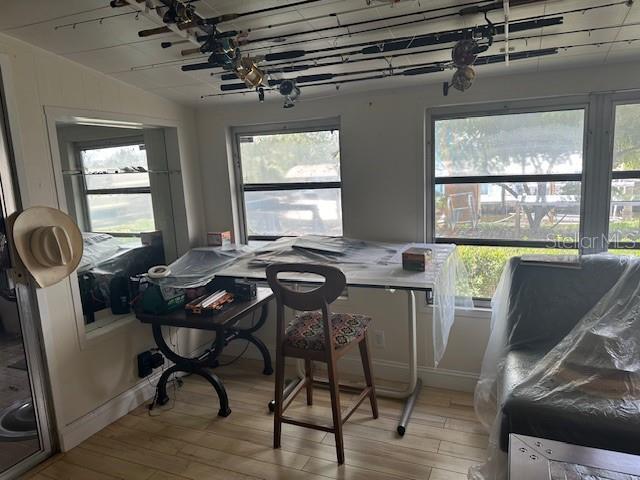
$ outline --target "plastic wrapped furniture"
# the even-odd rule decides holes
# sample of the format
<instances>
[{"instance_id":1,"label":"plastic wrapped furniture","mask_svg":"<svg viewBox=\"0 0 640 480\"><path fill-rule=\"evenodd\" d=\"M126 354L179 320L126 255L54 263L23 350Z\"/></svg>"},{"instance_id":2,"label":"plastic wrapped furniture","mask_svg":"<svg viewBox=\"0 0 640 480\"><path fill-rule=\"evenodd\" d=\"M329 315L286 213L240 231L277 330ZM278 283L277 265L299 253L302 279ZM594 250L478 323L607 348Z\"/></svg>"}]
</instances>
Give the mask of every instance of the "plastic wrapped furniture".
<instances>
[{"instance_id":1,"label":"plastic wrapped furniture","mask_svg":"<svg viewBox=\"0 0 640 480\"><path fill-rule=\"evenodd\" d=\"M512 258L506 267L493 302L492 331L475 397L476 413L491 433L488 464L470 471L470 479L497 479L506 477L506 454L509 433L516 433L597 448L640 454L640 259L602 255L584 256L573 266L529 264L520 258Z\"/></svg>"}]
</instances>

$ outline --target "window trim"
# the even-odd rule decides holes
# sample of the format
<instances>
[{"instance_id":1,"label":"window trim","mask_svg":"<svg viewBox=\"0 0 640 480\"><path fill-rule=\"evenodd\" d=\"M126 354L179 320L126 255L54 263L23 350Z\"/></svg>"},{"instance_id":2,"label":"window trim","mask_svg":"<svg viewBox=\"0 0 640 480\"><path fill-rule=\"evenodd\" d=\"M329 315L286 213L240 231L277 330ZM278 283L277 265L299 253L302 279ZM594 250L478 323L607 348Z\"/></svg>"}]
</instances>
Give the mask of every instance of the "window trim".
<instances>
[{"instance_id":1,"label":"window trim","mask_svg":"<svg viewBox=\"0 0 640 480\"><path fill-rule=\"evenodd\" d=\"M455 243L461 245L529 247L547 247L548 241L529 241L498 239L469 239L449 237L436 237L436 194L435 189L437 184L490 183L504 181L581 181L581 191L579 238L583 237L584 219L586 215L584 198L585 198L586 175L591 132L589 120L593 109L592 100L589 96L579 95L546 99L520 100L505 102L496 102L473 105L460 105L427 109L425 121L425 150L427 160L425 166L427 193L425 200L425 232L427 241L435 243ZM439 121L475 117L559 111L565 110L584 110L583 139L583 161L581 173L517 175L492 175L437 177L435 173L435 123ZM571 249L576 246L576 242L563 243L562 248Z\"/></svg>"},{"instance_id":2,"label":"window trim","mask_svg":"<svg viewBox=\"0 0 640 480\"><path fill-rule=\"evenodd\" d=\"M611 197L611 189L613 180L624 179L633 179L640 180L640 170L631 170L617 171L613 170L613 166L615 142L615 128L616 110L618 106L631 105L637 105L640 109L640 92L635 91L633 92L621 92L604 95L604 99L605 109L610 117L608 133L609 141L607 147L607 160L609 177L607 183L607 198L608 214L606 220L606 228L605 233L607 241L605 250L614 249L618 250L623 249L636 250L640 249L640 242L611 242L609 229L610 225Z\"/></svg>"},{"instance_id":3,"label":"window trim","mask_svg":"<svg viewBox=\"0 0 640 480\"><path fill-rule=\"evenodd\" d=\"M561 97L494 102L472 105L456 105L427 109L425 116L425 237L427 242L440 243L454 243L460 245L510 247L524 247L541 248L548 247L549 243L545 241L531 241L496 239L467 239L436 237L436 214L435 190L439 178L454 179L449 183L473 183L473 179L497 181L525 177L527 181L548 180L581 181L580 224L578 231L578 239L583 238L591 226L586 224L585 220L592 212L592 206L587 206L587 195L593 188L590 182L594 182L592 163L599 161L594 153L595 148L602 148L602 138L593 135L595 116L602 112L595 95L572 95ZM451 177L435 177L435 122L441 120L485 116L558 111L563 110L584 110L583 141L583 160L581 173L561 174ZM490 308L490 299L477 297L473 299L474 308ZM579 242L563 242L561 247L570 250L577 249L582 253L587 253Z\"/></svg>"},{"instance_id":4,"label":"window trim","mask_svg":"<svg viewBox=\"0 0 640 480\"><path fill-rule=\"evenodd\" d=\"M144 135L135 136L126 136L115 138L74 142L73 146L76 159L76 163L82 179L81 186L82 184L81 200L82 204L83 220L89 231L93 231L89 210L88 199L88 195L117 195L140 194L147 194L151 196L151 178L148 187L137 187L106 189L92 189L88 188L84 171L84 166L82 158L82 151L138 145L144 145L146 150ZM95 232L98 233L104 233L117 238L139 238L142 232ZM147 171L149 175L149 168Z\"/></svg>"},{"instance_id":5,"label":"window trim","mask_svg":"<svg viewBox=\"0 0 640 480\"><path fill-rule=\"evenodd\" d=\"M236 195L237 230L241 242L246 244L250 241L271 241L284 237L280 235L276 236L266 235L248 235L247 228L247 218L244 192L259 191L288 191L298 190L340 189L342 194L343 164L342 160L343 144L340 117L333 118L250 126L235 127L231 128L231 159L233 163L233 185ZM250 136L311 132L317 131L338 131L339 135L340 161L340 181L318 182L290 182L280 183L244 184L242 170L242 163L240 151L240 137Z\"/></svg>"}]
</instances>

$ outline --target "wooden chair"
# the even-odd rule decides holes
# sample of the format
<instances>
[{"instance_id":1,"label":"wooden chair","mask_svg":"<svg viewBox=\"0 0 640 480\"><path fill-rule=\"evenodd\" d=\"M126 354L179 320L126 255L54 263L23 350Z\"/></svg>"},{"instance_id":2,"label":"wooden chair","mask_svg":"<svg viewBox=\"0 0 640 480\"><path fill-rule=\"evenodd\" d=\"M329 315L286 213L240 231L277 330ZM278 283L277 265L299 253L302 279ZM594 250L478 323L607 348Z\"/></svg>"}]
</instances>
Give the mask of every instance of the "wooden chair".
<instances>
[{"instance_id":1,"label":"wooden chair","mask_svg":"<svg viewBox=\"0 0 640 480\"><path fill-rule=\"evenodd\" d=\"M277 302L276 376L274 422L274 448L280 448L282 423L286 423L319 430L334 433L338 463L344 463L344 450L342 426L368 396L374 418L379 418L367 339L367 329L371 320L369 316L354 314L330 314L329 305L338 298L345 288L346 282L344 274L337 268L324 265L290 263L269 265L266 270L268 282L275 295ZM307 405L313 405L313 362L323 362L327 364L328 378L332 408L333 425L314 424L284 416L284 411L303 387L306 387ZM355 345L359 346L367 386L362 390L338 385L337 361ZM324 277L324 283L316 289L304 292L294 291L282 284L278 277L281 272L311 273ZM305 377L288 396L284 398L285 357L305 359ZM352 407L342 417L339 396L340 388L346 391L356 391L360 394ZM302 312L284 329L285 306Z\"/></svg>"}]
</instances>

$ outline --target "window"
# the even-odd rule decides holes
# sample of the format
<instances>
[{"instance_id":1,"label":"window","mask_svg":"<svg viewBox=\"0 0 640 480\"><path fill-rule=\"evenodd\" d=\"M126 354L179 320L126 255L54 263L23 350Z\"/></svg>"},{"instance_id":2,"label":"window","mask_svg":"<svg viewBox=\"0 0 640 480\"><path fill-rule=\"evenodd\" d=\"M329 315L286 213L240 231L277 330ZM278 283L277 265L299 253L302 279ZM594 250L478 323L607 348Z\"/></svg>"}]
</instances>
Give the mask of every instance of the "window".
<instances>
[{"instance_id":1,"label":"window","mask_svg":"<svg viewBox=\"0 0 640 480\"><path fill-rule=\"evenodd\" d=\"M433 153L435 173L434 204L434 235L436 241L461 244L460 253L469 271L473 296L483 298L492 297L506 259L515 255L534 253L568 253L566 249L576 249L580 233L585 114L584 107L563 110L527 111L512 113L443 118L433 118Z\"/></svg>"},{"instance_id":2,"label":"window","mask_svg":"<svg viewBox=\"0 0 640 480\"><path fill-rule=\"evenodd\" d=\"M117 237L137 237L142 232L155 230L149 172L145 147L142 142L99 147L79 147L80 161L85 208L85 220L88 230L94 232L107 233Z\"/></svg>"},{"instance_id":3,"label":"window","mask_svg":"<svg viewBox=\"0 0 640 480\"><path fill-rule=\"evenodd\" d=\"M271 240L284 236L311 234L342 236L342 217L339 131L337 127L316 127L307 129L249 132L249 131L236 132L237 178L241 180L239 187L244 216L244 235L246 240Z\"/></svg>"},{"instance_id":4,"label":"window","mask_svg":"<svg viewBox=\"0 0 640 480\"><path fill-rule=\"evenodd\" d=\"M638 254L640 235L640 104L621 104L615 105L615 125L613 147L612 175L609 220L609 247L615 253Z\"/></svg>"}]
</instances>

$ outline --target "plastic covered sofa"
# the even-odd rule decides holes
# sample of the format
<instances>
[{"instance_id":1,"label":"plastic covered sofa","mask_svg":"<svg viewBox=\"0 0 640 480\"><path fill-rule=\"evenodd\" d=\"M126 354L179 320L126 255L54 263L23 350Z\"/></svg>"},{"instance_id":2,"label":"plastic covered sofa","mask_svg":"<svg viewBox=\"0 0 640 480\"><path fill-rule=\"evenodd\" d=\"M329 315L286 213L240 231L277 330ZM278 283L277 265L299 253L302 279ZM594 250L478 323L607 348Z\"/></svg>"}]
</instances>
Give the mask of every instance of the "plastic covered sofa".
<instances>
[{"instance_id":1,"label":"plastic covered sofa","mask_svg":"<svg viewBox=\"0 0 640 480\"><path fill-rule=\"evenodd\" d=\"M504 348L495 384L500 449L507 452L510 432L640 455L640 399L635 399L635 376L637 372L629 355L621 359L606 349L624 349L618 337L636 331L640 321L635 322L631 303L637 296L637 277L627 278L627 290L620 293L620 302L616 296L621 277L629 275L630 262L615 256L583 256L575 266L542 265L523 262L521 258L512 258L507 268L512 274L503 278L506 301L503 306L506 326L502 343ZM597 376L585 371L584 363L571 363L574 358L586 358L597 365ZM611 319L611 348L608 343L607 322ZM538 378L532 383L532 373ZM621 307L615 303L626 302Z\"/></svg>"}]
</instances>

